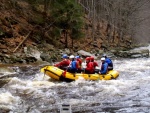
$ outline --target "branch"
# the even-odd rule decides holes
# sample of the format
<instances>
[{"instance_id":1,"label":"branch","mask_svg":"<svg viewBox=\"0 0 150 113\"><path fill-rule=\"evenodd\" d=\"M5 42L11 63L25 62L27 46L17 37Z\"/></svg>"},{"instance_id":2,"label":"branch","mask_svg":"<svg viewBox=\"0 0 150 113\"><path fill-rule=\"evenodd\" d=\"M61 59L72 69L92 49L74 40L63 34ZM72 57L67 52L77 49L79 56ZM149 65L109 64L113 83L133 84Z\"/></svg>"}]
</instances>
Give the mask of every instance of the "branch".
<instances>
[{"instance_id":1,"label":"branch","mask_svg":"<svg viewBox=\"0 0 150 113\"><path fill-rule=\"evenodd\" d=\"M26 35L27 36L23 38L25 39L17 46L13 52L17 52L15 51L25 42L29 35L30 35L31 31Z\"/></svg>"}]
</instances>

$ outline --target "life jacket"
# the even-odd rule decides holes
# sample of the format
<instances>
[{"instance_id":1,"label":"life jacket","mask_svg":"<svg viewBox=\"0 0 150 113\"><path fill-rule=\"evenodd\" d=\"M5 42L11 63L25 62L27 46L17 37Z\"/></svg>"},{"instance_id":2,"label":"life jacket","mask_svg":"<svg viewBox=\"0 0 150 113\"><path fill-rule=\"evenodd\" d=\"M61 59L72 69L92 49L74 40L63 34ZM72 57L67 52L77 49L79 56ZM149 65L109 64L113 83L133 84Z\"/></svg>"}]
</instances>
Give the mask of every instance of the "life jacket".
<instances>
[{"instance_id":1,"label":"life jacket","mask_svg":"<svg viewBox=\"0 0 150 113\"><path fill-rule=\"evenodd\" d=\"M107 58L106 57L105 62L108 63L108 66L113 67L113 63L112 63L111 59Z\"/></svg>"},{"instance_id":2,"label":"life jacket","mask_svg":"<svg viewBox=\"0 0 150 113\"><path fill-rule=\"evenodd\" d=\"M94 73L95 69L94 71L94 63L92 62L88 62L86 66L87 66L86 69L88 71L91 73Z\"/></svg>"},{"instance_id":3,"label":"life jacket","mask_svg":"<svg viewBox=\"0 0 150 113\"><path fill-rule=\"evenodd\" d=\"M74 59L72 62L71 60L70 68L74 70L76 70L78 68L77 63L76 59L75 61Z\"/></svg>"},{"instance_id":4,"label":"life jacket","mask_svg":"<svg viewBox=\"0 0 150 113\"><path fill-rule=\"evenodd\" d=\"M77 61L77 68L80 69L81 69L82 61L82 60L78 58Z\"/></svg>"},{"instance_id":5,"label":"life jacket","mask_svg":"<svg viewBox=\"0 0 150 113\"><path fill-rule=\"evenodd\" d=\"M95 60L93 63L94 65L94 69L97 65L98 67L98 64Z\"/></svg>"},{"instance_id":6,"label":"life jacket","mask_svg":"<svg viewBox=\"0 0 150 113\"><path fill-rule=\"evenodd\" d=\"M104 63L102 63L100 72L102 73L100 74L106 74L108 71L108 65L105 61Z\"/></svg>"}]
</instances>

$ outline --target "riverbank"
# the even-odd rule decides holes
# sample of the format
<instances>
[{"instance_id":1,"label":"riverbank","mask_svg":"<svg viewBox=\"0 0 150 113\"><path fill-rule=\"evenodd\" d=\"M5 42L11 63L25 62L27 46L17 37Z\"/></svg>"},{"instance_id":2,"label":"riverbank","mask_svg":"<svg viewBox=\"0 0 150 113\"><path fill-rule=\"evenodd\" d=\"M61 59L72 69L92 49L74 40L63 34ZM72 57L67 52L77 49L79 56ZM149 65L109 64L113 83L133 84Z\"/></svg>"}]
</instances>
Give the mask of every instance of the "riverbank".
<instances>
[{"instance_id":1,"label":"riverbank","mask_svg":"<svg viewBox=\"0 0 150 113\"><path fill-rule=\"evenodd\" d=\"M95 56L95 59L100 59L100 58L104 53L108 55L108 57L115 58L136 58L149 57L149 52L150 50L146 48L147 47L149 47L149 45L145 46L145 48L143 46L142 48L138 47L132 49L124 50L112 49L108 51L100 50L100 49L97 51L92 51L92 50L89 52L83 50L75 51L71 50L66 48L67 49L57 49L52 46L53 45L48 44L46 45L50 45L49 46L43 49L40 49L35 46L25 47L24 48L22 52L16 52L12 54L2 53L0 53L0 63L5 64L26 64L35 63L40 61L44 61L48 62L52 64L53 62L57 62L61 60L62 54L67 53L65 54L72 55L70 54L79 55L83 58L87 57L88 56Z\"/></svg>"}]
</instances>

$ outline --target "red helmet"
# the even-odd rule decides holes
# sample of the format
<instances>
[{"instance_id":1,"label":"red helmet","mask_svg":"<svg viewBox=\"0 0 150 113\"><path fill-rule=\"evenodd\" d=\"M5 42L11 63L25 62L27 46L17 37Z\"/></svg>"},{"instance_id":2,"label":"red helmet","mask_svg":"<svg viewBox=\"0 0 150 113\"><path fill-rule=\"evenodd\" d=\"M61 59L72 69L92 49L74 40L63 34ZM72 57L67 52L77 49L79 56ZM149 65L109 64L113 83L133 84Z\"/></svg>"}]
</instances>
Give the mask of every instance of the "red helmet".
<instances>
[{"instance_id":1,"label":"red helmet","mask_svg":"<svg viewBox=\"0 0 150 113\"><path fill-rule=\"evenodd\" d=\"M90 57L91 61L94 61L94 57L92 56Z\"/></svg>"},{"instance_id":2,"label":"red helmet","mask_svg":"<svg viewBox=\"0 0 150 113\"><path fill-rule=\"evenodd\" d=\"M90 57L86 57L86 59L84 60L88 61L89 60L90 62L91 58Z\"/></svg>"}]
</instances>

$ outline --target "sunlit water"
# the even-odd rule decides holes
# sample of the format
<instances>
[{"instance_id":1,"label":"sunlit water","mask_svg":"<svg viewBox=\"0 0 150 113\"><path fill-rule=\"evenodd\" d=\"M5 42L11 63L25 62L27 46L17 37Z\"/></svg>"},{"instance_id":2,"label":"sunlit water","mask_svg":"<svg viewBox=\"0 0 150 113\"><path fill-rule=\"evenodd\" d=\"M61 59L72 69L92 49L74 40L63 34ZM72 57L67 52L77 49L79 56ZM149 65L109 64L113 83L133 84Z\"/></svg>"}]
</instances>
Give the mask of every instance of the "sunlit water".
<instances>
[{"instance_id":1,"label":"sunlit water","mask_svg":"<svg viewBox=\"0 0 150 113\"><path fill-rule=\"evenodd\" d=\"M113 60L115 70L119 71L120 75L116 80L102 81L86 81L82 79L69 83L54 81L47 76L40 72L41 65L11 66L5 66L8 68L0 68L0 76L8 75L12 74L11 81L0 88L0 113L59 113L61 104L70 104L72 107L72 112L75 113L135 113L139 112L142 113L146 113L150 112L150 58L126 59L117 59L117 58Z\"/></svg>"}]
</instances>

